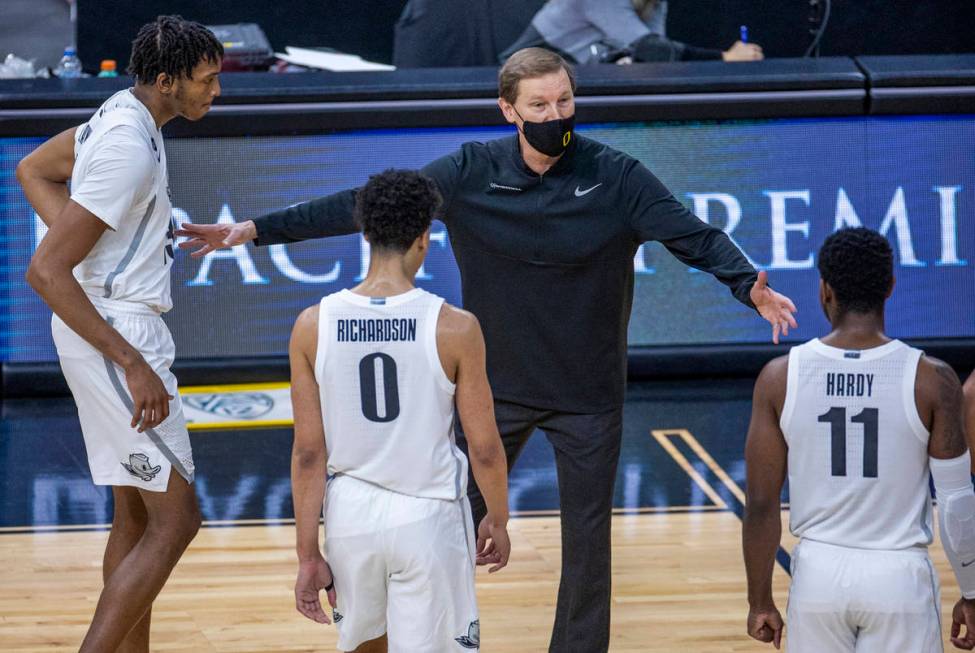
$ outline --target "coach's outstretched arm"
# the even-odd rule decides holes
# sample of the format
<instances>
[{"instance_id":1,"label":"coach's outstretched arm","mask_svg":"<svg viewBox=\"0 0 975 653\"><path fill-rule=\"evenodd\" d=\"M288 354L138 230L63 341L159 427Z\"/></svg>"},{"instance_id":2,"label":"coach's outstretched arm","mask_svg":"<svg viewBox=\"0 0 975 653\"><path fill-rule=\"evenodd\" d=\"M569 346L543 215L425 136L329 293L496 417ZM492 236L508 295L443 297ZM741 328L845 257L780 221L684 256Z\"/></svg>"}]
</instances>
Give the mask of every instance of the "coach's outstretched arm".
<instances>
[{"instance_id":1,"label":"coach's outstretched arm","mask_svg":"<svg viewBox=\"0 0 975 653\"><path fill-rule=\"evenodd\" d=\"M455 401L468 443L468 452L473 474L486 504L487 514L478 526L477 541L477 564L492 564L488 572L495 572L506 566L510 553L510 543L506 527L508 519L507 470L506 457L495 420L493 398L486 371L486 357L484 340L478 321L473 314L445 304L438 323L438 348L443 359L456 361L455 376Z\"/></svg>"},{"instance_id":2,"label":"coach's outstretched arm","mask_svg":"<svg viewBox=\"0 0 975 653\"><path fill-rule=\"evenodd\" d=\"M675 199L668 189L644 165L632 160L625 170L623 183L629 202L630 226L638 242L659 241L673 255L685 264L709 273L729 288L737 300L757 310L773 327L773 342L778 343L780 334L787 336L790 328L797 328L795 317L796 307L789 298L768 287L766 272L757 272L737 246L723 231L701 220Z\"/></svg>"},{"instance_id":3,"label":"coach's outstretched arm","mask_svg":"<svg viewBox=\"0 0 975 653\"><path fill-rule=\"evenodd\" d=\"M314 362L316 358L319 309L317 305L302 311L293 329L289 349L291 376L291 392L294 416L294 439L291 470L293 503L296 522L296 545L299 567L294 591L297 610L306 617L319 623L327 624L331 621L322 608L319 592L325 589L330 606L336 607L336 598L331 571L321 552L319 545L319 523L322 515L327 473L327 455L320 401L319 387L314 374Z\"/></svg>"},{"instance_id":4,"label":"coach's outstretched arm","mask_svg":"<svg viewBox=\"0 0 975 653\"><path fill-rule=\"evenodd\" d=\"M783 356L770 361L761 372L754 388L752 413L745 450L747 472L746 501L743 523L742 542L747 577L749 612L747 623L747 633L757 641L772 642L779 649L784 623L772 597L772 582L775 559L781 536L781 509L780 498L787 470L788 449L779 425L779 421L784 400L788 367L788 356Z\"/></svg>"},{"instance_id":5,"label":"coach's outstretched arm","mask_svg":"<svg viewBox=\"0 0 975 653\"><path fill-rule=\"evenodd\" d=\"M178 246L192 251L191 256L197 258L219 249L253 242L257 246L289 243L305 240L351 234L360 231L353 218L357 188L339 192L286 208L255 219L233 224L199 224L185 223L175 232L175 236L189 238ZM426 165L420 172L434 180L444 201L440 214L434 217L445 221L445 214L460 174L462 150L442 157Z\"/></svg>"},{"instance_id":6,"label":"coach's outstretched arm","mask_svg":"<svg viewBox=\"0 0 975 653\"><path fill-rule=\"evenodd\" d=\"M975 497L971 477L971 457L962 421L963 399L961 384L952 368L940 360L922 356L918 366L916 387L917 403L922 418L929 427L929 461L938 504L939 528L943 547L956 577L962 596L954 607L950 641L958 648L969 650L975 649L975 564L975 507ZM961 636L962 624L965 628L965 635Z\"/></svg>"}]
</instances>

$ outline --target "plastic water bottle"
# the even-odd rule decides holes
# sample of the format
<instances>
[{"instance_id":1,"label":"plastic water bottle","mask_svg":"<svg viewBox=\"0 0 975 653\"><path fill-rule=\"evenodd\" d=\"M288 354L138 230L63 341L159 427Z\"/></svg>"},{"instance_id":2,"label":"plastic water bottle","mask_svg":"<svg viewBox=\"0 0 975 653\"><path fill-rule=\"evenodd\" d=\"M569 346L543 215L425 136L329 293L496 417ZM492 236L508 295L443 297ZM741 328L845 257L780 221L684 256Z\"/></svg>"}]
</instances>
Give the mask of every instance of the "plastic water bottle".
<instances>
[{"instance_id":1,"label":"plastic water bottle","mask_svg":"<svg viewBox=\"0 0 975 653\"><path fill-rule=\"evenodd\" d=\"M118 73L116 67L116 60L107 59L101 61L98 77L118 77Z\"/></svg>"},{"instance_id":2,"label":"plastic water bottle","mask_svg":"<svg viewBox=\"0 0 975 653\"><path fill-rule=\"evenodd\" d=\"M80 60L77 56L75 48L71 47L66 47L57 70L58 77L65 79L80 78L82 75L82 64Z\"/></svg>"}]
</instances>

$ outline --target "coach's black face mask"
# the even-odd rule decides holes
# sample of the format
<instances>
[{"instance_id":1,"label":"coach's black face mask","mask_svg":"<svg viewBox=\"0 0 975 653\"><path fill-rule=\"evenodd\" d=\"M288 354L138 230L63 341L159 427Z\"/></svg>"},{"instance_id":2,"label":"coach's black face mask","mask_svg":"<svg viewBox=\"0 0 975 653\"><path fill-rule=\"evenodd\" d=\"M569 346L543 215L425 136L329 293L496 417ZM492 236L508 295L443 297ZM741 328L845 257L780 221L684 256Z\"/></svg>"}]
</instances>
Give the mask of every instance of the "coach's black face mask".
<instances>
[{"instance_id":1,"label":"coach's black face mask","mask_svg":"<svg viewBox=\"0 0 975 653\"><path fill-rule=\"evenodd\" d=\"M531 122L523 119L523 132L528 143L536 150L548 156L555 157L563 154L571 142L573 137L575 115L569 117L540 122ZM516 114L521 117L520 113L515 110Z\"/></svg>"}]
</instances>

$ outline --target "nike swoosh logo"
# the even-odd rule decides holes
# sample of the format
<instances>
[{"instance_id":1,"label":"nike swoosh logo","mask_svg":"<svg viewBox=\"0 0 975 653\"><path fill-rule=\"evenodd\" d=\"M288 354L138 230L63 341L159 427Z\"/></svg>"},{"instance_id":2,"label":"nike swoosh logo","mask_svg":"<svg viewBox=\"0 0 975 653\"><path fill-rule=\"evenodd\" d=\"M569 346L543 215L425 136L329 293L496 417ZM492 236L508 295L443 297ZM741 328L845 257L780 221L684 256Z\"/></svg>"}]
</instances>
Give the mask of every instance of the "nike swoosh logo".
<instances>
[{"instance_id":1,"label":"nike swoosh logo","mask_svg":"<svg viewBox=\"0 0 975 653\"><path fill-rule=\"evenodd\" d=\"M967 562L962 562L962 568L967 567L975 563L975 559L972 560Z\"/></svg>"},{"instance_id":2,"label":"nike swoosh logo","mask_svg":"<svg viewBox=\"0 0 975 653\"><path fill-rule=\"evenodd\" d=\"M574 193L576 197L581 197L586 195L595 189L602 185L602 183L600 183L588 189L582 190L577 186Z\"/></svg>"}]
</instances>

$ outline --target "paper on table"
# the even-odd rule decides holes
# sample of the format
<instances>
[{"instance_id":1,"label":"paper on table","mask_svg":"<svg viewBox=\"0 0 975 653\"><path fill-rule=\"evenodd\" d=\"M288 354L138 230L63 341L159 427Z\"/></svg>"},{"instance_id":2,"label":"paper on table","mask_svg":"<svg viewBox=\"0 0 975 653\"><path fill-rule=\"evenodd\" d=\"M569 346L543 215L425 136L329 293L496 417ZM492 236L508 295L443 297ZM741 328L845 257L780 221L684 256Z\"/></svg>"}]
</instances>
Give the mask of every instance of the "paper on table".
<instances>
[{"instance_id":1,"label":"paper on table","mask_svg":"<svg viewBox=\"0 0 975 653\"><path fill-rule=\"evenodd\" d=\"M357 55L323 51L287 46L286 48L287 54L276 53L277 57L290 63L302 66L340 72L353 71L382 71L395 70L395 66L366 61Z\"/></svg>"}]
</instances>

